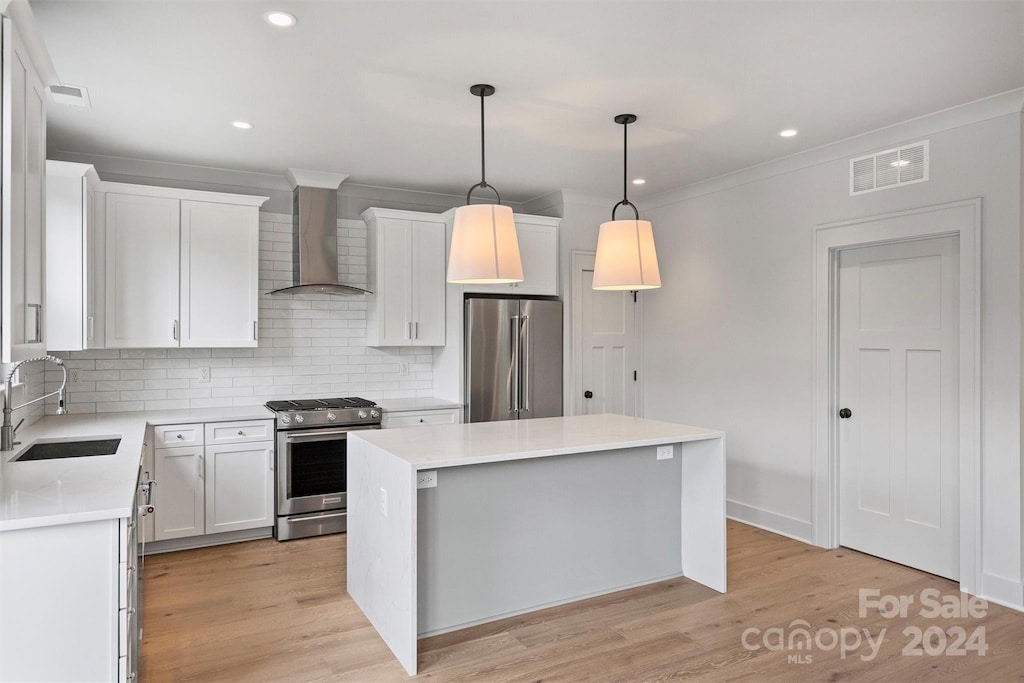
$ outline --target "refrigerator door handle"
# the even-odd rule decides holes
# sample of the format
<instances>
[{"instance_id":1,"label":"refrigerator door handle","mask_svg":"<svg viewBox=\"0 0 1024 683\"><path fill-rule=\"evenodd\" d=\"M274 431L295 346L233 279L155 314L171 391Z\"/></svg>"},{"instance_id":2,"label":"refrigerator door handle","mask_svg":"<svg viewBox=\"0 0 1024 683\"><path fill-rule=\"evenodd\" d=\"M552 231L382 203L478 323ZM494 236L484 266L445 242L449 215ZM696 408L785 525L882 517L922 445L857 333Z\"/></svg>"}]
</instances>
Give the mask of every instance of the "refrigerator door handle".
<instances>
[{"instance_id":1,"label":"refrigerator door handle","mask_svg":"<svg viewBox=\"0 0 1024 683\"><path fill-rule=\"evenodd\" d=\"M530 387L529 383L530 369L530 352L531 344L530 335L529 316L523 314L522 319L521 351L522 357L522 369L520 377L520 401L521 409L528 412L530 409Z\"/></svg>"},{"instance_id":2,"label":"refrigerator door handle","mask_svg":"<svg viewBox=\"0 0 1024 683\"><path fill-rule=\"evenodd\" d=\"M520 389L520 347L519 343L520 325L520 316L516 315L510 317L511 355L511 368L509 384L509 411L518 413L519 409Z\"/></svg>"}]
</instances>

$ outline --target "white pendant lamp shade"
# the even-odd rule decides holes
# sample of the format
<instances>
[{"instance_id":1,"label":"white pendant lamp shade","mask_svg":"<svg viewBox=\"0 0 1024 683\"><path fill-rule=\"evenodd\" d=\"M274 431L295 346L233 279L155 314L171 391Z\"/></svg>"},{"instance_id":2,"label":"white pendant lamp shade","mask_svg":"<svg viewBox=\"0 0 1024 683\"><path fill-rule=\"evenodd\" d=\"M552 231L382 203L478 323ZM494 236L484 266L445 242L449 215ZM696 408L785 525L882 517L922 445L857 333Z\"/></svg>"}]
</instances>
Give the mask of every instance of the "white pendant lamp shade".
<instances>
[{"instance_id":1,"label":"white pendant lamp shade","mask_svg":"<svg viewBox=\"0 0 1024 683\"><path fill-rule=\"evenodd\" d=\"M455 284L499 284L520 282L524 279L513 213L510 207L501 205L501 199L496 187L487 183L485 169L484 102L486 97L494 94L496 88L487 84L477 84L470 87L470 93L480 98L481 149L481 181L470 188L466 198L466 205L457 208L455 212L447 275L447 282ZM474 205L470 204L473 191L478 188L489 190L495 195L496 203Z\"/></svg>"},{"instance_id":2,"label":"white pendant lamp shade","mask_svg":"<svg viewBox=\"0 0 1024 683\"><path fill-rule=\"evenodd\" d=\"M627 126L638 119L634 114L620 114L614 118L615 123L623 125L623 199L612 208L612 220L600 225L592 286L594 290L630 291L652 289L662 287L651 222L639 219L639 212L635 205L628 200L627 185ZM615 215L617 209L622 206L630 208L634 214L634 219L616 220Z\"/></svg>"},{"instance_id":3,"label":"white pendant lamp shade","mask_svg":"<svg viewBox=\"0 0 1024 683\"><path fill-rule=\"evenodd\" d=\"M661 281L654 241L652 225L648 220L610 220L600 225L592 289L597 290L641 290L661 287Z\"/></svg>"},{"instance_id":4,"label":"white pendant lamp shade","mask_svg":"<svg viewBox=\"0 0 1024 683\"><path fill-rule=\"evenodd\" d=\"M475 283L486 284L517 283L524 279L512 208L496 204L479 204L458 207L455 213L447 276L447 282L457 284Z\"/></svg>"}]
</instances>

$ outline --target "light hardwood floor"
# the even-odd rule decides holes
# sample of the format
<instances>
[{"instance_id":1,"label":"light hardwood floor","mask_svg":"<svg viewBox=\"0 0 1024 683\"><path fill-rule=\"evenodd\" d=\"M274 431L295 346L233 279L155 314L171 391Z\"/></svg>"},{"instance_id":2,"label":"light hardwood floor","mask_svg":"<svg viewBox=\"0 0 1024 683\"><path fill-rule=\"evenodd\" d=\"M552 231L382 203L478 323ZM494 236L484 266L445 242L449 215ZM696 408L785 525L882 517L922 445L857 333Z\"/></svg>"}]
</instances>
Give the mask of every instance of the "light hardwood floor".
<instances>
[{"instance_id":1,"label":"light hardwood floor","mask_svg":"<svg viewBox=\"0 0 1024 683\"><path fill-rule=\"evenodd\" d=\"M728 539L729 592L723 595L684 579L671 580L427 639L420 642L420 678L442 681L660 681L689 678L714 681L908 681L917 680L1024 681L1024 614L991 604L983 618L927 618L921 615L920 592L928 587L959 598L955 583L845 549L827 551L731 521ZM345 535L278 543L268 540L146 557L143 632L141 681L403 681L409 678L345 591ZM853 641L853 629L877 639L886 628L881 647L872 659L866 642L845 657L836 649L769 650L755 633L742 641L744 630L782 628L787 636L800 618L826 647L831 643L829 628ZM983 657L972 651L964 656L901 653L911 640L903 629L939 627L951 644L959 626L969 633L983 627L989 649ZM906 618L881 616L876 609L859 616L860 588L915 597ZM811 663L790 662L790 656L809 655ZM933 651L941 637L933 630Z\"/></svg>"}]
</instances>

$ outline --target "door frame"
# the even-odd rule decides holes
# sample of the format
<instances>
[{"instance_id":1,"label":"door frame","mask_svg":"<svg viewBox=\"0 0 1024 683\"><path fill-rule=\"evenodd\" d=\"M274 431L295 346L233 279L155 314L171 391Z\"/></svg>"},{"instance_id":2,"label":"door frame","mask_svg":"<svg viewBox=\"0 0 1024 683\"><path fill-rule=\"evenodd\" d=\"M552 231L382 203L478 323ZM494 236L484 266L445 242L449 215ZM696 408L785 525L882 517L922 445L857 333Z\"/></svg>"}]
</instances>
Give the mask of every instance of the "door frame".
<instances>
[{"instance_id":1,"label":"door frame","mask_svg":"<svg viewBox=\"0 0 1024 683\"><path fill-rule=\"evenodd\" d=\"M570 415L582 415L577 382L582 376L582 308L579 304L580 294L576 273L583 267L583 259L596 258L596 251L572 249L571 254L570 283L571 297L569 304L571 324L571 343L569 347L571 362L566 365L571 368L571 378L565 390L571 393L568 405ZM634 335L637 371L636 394L637 417L644 417L643 387L644 379L643 355L643 299L642 292L638 292L634 312Z\"/></svg>"},{"instance_id":2,"label":"door frame","mask_svg":"<svg viewBox=\"0 0 1024 683\"><path fill-rule=\"evenodd\" d=\"M981 563L980 502L980 363L981 335L980 304L982 199L965 200L821 225L815 229L814 260L814 448L812 456L812 529L814 544L833 549L839 545L838 398L838 254L843 249L889 244L947 236L959 236L959 447L958 451L960 587L962 591L975 595ZM917 220L926 214L932 214L926 226Z\"/></svg>"}]
</instances>

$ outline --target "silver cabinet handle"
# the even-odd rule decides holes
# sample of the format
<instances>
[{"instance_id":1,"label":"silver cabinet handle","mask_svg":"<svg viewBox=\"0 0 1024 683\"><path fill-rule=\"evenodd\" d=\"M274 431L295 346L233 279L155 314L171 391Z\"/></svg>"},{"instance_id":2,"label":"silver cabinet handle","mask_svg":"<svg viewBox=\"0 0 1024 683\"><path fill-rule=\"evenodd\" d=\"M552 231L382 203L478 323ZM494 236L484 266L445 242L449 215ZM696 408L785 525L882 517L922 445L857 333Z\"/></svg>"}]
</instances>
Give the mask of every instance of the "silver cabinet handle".
<instances>
[{"instance_id":1,"label":"silver cabinet handle","mask_svg":"<svg viewBox=\"0 0 1024 683\"><path fill-rule=\"evenodd\" d=\"M407 338L411 340L412 338L412 323L411 321L407 323L408 330L407 328Z\"/></svg>"},{"instance_id":2,"label":"silver cabinet handle","mask_svg":"<svg viewBox=\"0 0 1024 683\"><path fill-rule=\"evenodd\" d=\"M239 436L244 436L244 432L243 430L239 430L237 434Z\"/></svg>"},{"instance_id":3,"label":"silver cabinet handle","mask_svg":"<svg viewBox=\"0 0 1024 683\"><path fill-rule=\"evenodd\" d=\"M87 339L91 341L94 337L94 316L87 316Z\"/></svg>"},{"instance_id":4,"label":"silver cabinet handle","mask_svg":"<svg viewBox=\"0 0 1024 683\"><path fill-rule=\"evenodd\" d=\"M43 341L42 334L42 304L26 304L26 308L35 308L35 337L30 340L26 340L26 343L40 343Z\"/></svg>"},{"instance_id":5,"label":"silver cabinet handle","mask_svg":"<svg viewBox=\"0 0 1024 683\"><path fill-rule=\"evenodd\" d=\"M418 339L419 338L418 333L418 321L417 321L413 323L414 329L414 339Z\"/></svg>"},{"instance_id":6,"label":"silver cabinet handle","mask_svg":"<svg viewBox=\"0 0 1024 683\"><path fill-rule=\"evenodd\" d=\"M254 340L258 340L258 321L253 321L253 338Z\"/></svg>"},{"instance_id":7,"label":"silver cabinet handle","mask_svg":"<svg viewBox=\"0 0 1024 683\"><path fill-rule=\"evenodd\" d=\"M197 478L201 479L205 479L204 472L205 468L203 455L200 454L196 456L196 474Z\"/></svg>"},{"instance_id":8,"label":"silver cabinet handle","mask_svg":"<svg viewBox=\"0 0 1024 683\"><path fill-rule=\"evenodd\" d=\"M173 339L178 342L179 339L179 321L174 319L172 329Z\"/></svg>"},{"instance_id":9,"label":"silver cabinet handle","mask_svg":"<svg viewBox=\"0 0 1024 683\"><path fill-rule=\"evenodd\" d=\"M274 453L273 449L267 449L268 463L268 468L270 471L274 471Z\"/></svg>"},{"instance_id":10,"label":"silver cabinet handle","mask_svg":"<svg viewBox=\"0 0 1024 683\"><path fill-rule=\"evenodd\" d=\"M521 388L520 401L523 411L530 411L529 381L530 369L530 334L529 317L525 315L522 318L522 328L525 339L521 346L521 352L523 356L523 367L521 375Z\"/></svg>"},{"instance_id":11,"label":"silver cabinet handle","mask_svg":"<svg viewBox=\"0 0 1024 683\"><path fill-rule=\"evenodd\" d=\"M177 439L182 440L184 439L183 435L180 433L179 432L176 436Z\"/></svg>"}]
</instances>

